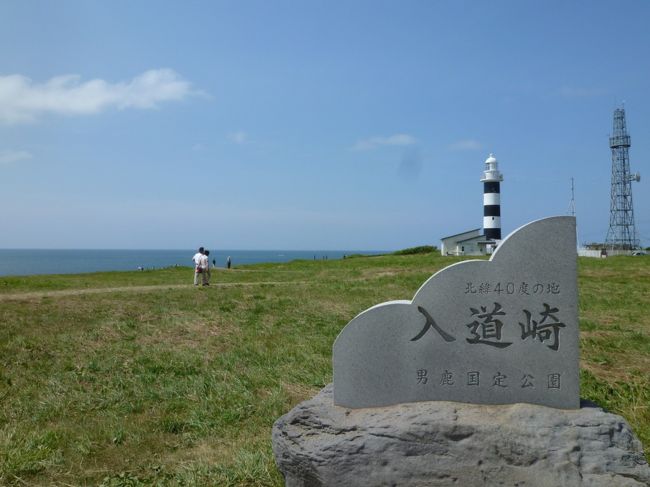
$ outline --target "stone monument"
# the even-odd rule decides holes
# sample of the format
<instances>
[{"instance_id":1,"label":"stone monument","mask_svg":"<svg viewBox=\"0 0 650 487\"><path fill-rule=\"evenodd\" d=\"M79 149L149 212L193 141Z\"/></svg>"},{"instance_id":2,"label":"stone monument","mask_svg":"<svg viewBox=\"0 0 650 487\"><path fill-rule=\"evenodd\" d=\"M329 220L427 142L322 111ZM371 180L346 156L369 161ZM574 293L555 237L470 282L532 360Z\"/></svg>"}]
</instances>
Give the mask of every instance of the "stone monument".
<instances>
[{"instance_id":1,"label":"stone monument","mask_svg":"<svg viewBox=\"0 0 650 487\"><path fill-rule=\"evenodd\" d=\"M551 217L527 224L505 238L489 260L462 261L438 272L423 284L411 301L393 301L375 306L356 316L341 332L333 345L333 383L311 400L303 402L276 422L273 431L273 445L277 463L289 486L352 485L392 485L473 486L492 485L545 486L549 485L632 486L650 485L650 471L639 443L624 419L579 399L579 345L575 219L571 217Z\"/></svg>"},{"instance_id":2,"label":"stone monument","mask_svg":"<svg viewBox=\"0 0 650 487\"><path fill-rule=\"evenodd\" d=\"M441 400L488 404L530 403L565 408L579 408L579 398L576 236L573 217L557 217L534 222L519 229L504 240L489 260L469 260L448 267L433 275L417 292L412 301L398 301L381 304L361 313L346 326L337 338L333 348L334 401L337 405L354 408L381 406L418 401Z\"/></svg>"}]
</instances>

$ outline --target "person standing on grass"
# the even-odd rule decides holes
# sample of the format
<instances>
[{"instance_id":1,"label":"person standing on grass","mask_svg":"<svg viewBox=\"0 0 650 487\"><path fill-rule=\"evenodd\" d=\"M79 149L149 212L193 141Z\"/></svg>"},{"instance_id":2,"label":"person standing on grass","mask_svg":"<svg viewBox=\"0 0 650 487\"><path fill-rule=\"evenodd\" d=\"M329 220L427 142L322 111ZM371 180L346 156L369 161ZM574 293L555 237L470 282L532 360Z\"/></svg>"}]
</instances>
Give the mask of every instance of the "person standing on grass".
<instances>
[{"instance_id":1,"label":"person standing on grass","mask_svg":"<svg viewBox=\"0 0 650 487\"><path fill-rule=\"evenodd\" d=\"M199 279L200 275L205 282L205 277L203 277L203 269L204 271L203 265L204 251L205 251L203 247L200 247L197 252L192 258L192 262L193 260L195 266L194 273L194 285L198 287Z\"/></svg>"},{"instance_id":2,"label":"person standing on grass","mask_svg":"<svg viewBox=\"0 0 650 487\"><path fill-rule=\"evenodd\" d=\"M210 252L206 250L205 249L200 259L200 264L202 271L202 285L205 286L209 285L208 280L209 262L207 254Z\"/></svg>"},{"instance_id":3,"label":"person standing on grass","mask_svg":"<svg viewBox=\"0 0 650 487\"><path fill-rule=\"evenodd\" d=\"M211 275L211 269L209 259L209 254L210 254L209 250L205 250L204 253L206 268L205 266L205 271L203 285L205 286L209 286L210 285Z\"/></svg>"}]
</instances>

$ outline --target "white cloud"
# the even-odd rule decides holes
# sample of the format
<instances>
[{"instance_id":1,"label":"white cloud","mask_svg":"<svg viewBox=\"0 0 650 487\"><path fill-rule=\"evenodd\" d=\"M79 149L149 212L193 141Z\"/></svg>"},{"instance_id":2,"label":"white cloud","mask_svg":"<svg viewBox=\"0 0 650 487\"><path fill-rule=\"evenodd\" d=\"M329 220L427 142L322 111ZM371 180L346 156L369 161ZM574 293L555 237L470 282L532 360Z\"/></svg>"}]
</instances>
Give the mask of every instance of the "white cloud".
<instances>
[{"instance_id":1,"label":"white cloud","mask_svg":"<svg viewBox=\"0 0 650 487\"><path fill-rule=\"evenodd\" d=\"M449 149L456 151L467 151L478 150L482 149L482 144L474 139L462 139L450 144Z\"/></svg>"},{"instance_id":2,"label":"white cloud","mask_svg":"<svg viewBox=\"0 0 650 487\"><path fill-rule=\"evenodd\" d=\"M385 137L372 137L359 140L352 148L356 150L369 150L384 146L407 146L415 144L418 140L414 137L407 134L397 134Z\"/></svg>"},{"instance_id":3,"label":"white cloud","mask_svg":"<svg viewBox=\"0 0 650 487\"><path fill-rule=\"evenodd\" d=\"M228 133L227 138L232 142L238 144L243 144L247 142L248 138L248 136L246 132L240 131L236 131L238 132Z\"/></svg>"},{"instance_id":4,"label":"white cloud","mask_svg":"<svg viewBox=\"0 0 650 487\"><path fill-rule=\"evenodd\" d=\"M126 82L110 83L101 79L93 79L82 83L79 75L66 75L54 77L43 83L37 83L22 75L0 76L0 122L11 124L31 122L46 114L73 115L83 115L96 114L111 108L124 109L132 108L143 109L156 108L162 102L180 100L196 92L192 90L191 84L171 69L157 69L147 71Z\"/></svg>"},{"instance_id":5,"label":"white cloud","mask_svg":"<svg viewBox=\"0 0 650 487\"><path fill-rule=\"evenodd\" d=\"M16 162L24 160L31 159L32 158L32 154L26 151L2 151L0 154L0 165L10 164Z\"/></svg>"}]
</instances>

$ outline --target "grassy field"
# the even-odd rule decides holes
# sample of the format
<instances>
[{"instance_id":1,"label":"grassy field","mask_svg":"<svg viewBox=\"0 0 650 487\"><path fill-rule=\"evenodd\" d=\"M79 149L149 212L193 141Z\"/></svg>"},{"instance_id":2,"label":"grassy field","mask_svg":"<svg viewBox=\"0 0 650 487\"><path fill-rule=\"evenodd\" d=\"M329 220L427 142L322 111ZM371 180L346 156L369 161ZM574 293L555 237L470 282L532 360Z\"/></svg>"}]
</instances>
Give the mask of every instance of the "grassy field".
<instances>
[{"instance_id":1,"label":"grassy field","mask_svg":"<svg viewBox=\"0 0 650 487\"><path fill-rule=\"evenodd\" d=\"M0 279L0 485L91 485L114 486L159 485L283 485L271 453L270 430L275 419L331 381L331 344L342 327L355 315L369 306L391 299L409 299L431 273L459 259L429 254L354 258L338 261L309 261L251 266L215 273L216 286L195 289L191 284L191 270L179 268L155 271ZM583 259L579 262L582 396L624 416L650 451L650 257L617 257L604 260Z\"/></svg>"}]
</instances>

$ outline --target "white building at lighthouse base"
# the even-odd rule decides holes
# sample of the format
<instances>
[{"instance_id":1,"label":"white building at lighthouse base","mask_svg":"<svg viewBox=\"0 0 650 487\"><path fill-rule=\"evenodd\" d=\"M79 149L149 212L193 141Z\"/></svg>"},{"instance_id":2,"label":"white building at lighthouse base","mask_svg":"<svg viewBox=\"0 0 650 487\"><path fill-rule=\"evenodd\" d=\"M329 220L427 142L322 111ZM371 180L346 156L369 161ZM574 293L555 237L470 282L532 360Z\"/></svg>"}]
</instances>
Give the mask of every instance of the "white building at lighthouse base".
<instances>
[{"instance_id":1,"label":"white building at lighthouse base","mask_svg":"<svg viewBox=\"0 0 650 487\"><path fill-rule=\"evenodd\" d=\"M497 243L493 240L487 239L483 233L483 228L478 228L461 233L441 238L441 255L446 256L469 256L490 255L496 247Z\"/></svg>"}]
</instances>

